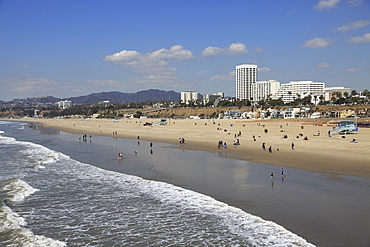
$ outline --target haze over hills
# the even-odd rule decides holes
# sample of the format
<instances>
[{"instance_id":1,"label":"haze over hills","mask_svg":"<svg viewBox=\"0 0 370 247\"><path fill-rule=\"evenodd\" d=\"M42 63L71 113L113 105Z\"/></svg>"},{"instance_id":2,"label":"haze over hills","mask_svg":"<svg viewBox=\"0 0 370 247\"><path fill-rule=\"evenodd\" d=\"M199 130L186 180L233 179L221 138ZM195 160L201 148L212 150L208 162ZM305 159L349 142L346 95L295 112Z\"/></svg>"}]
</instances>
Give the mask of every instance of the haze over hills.
<instances>
[{"instance_id":1,"label":"haze over hills","mask_svg":"<svg viewBox=\"0 0 370 247\"><path fill-rule=\"evenodd\" d=\"M51 96L36 97L32 98L20 99L15 99L11 101L5 102L0 100L0 107L22 107L45 106L49 106L53 105L57 102L63 100L69 100L73 102L73 104L95 104L99 103L103 101L108 101L113 104L120 103L139 103L153 101L166 101L179 102L181 94L174 91L167 91L155 89L148 89L150 90L145 90L134 93L124 93L116 91L106 92L94 93L84 96L73 97L65 98L58 98Z\"/></svg>"}]
</instances>

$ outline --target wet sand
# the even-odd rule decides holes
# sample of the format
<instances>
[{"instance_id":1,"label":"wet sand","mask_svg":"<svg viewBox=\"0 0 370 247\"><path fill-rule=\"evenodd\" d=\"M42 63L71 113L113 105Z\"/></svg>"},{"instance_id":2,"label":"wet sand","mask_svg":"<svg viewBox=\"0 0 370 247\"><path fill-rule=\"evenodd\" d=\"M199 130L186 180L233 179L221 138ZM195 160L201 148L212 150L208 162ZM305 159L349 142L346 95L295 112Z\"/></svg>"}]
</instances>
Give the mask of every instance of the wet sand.
<instances>
[{"instance_id":1,"label":"wet sand","mask_svg":"<svg viewBox=\"0 0 370 247\"><path fill-rule=\"evenodd\" d=\"M215 152L224 151L233 155L232 157L238 159L304 170L365 177L370 177L370 129L362 128L353 134L348 134L343 138L339 134L328 138L327 131L333 129L334 123L322 123L329 120L265 120L261 121L251 120L212 120L172 119L165 125L143 126L143 123L148 122L158 123L160 119L122 119L118 121L90 119L85 120L77 119L58 120L42 119L36 121L47 127L55 128L73 133L103 135L136 139L138 136L143 140L166 142L179 144L179 138L185 138L185 145L181 148ZM227 148L217 149L217 143L221 140L227 143ZM234 148L233 143L238 138L241 144ZM350 143L354 137L359 143ZM266 152L261 148L265 142ZM293 142L295 151L290 148ZM267 152L271 145L272 153ZM282 138L285 134L289 138ZM309 140L303 140L307 136ZM280 151L276 150L278 146ZM237 135L241 132L241 136Z\"/></svg>"}]
</instances>

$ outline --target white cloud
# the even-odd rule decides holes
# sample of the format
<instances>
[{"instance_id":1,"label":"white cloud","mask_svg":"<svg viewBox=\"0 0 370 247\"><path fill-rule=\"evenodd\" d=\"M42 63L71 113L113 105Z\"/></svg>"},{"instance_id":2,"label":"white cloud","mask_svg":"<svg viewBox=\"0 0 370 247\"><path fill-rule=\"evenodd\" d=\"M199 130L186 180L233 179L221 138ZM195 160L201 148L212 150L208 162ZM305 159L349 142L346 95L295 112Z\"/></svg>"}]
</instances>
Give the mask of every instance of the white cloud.
<instances>
[{"instance_id":1,"label":"white cloud","mask_svg":"<svg viewBox=\"0 0 370 247\"><path fill-rule=\"evenodd\" d=\"M194 58L192 52L184 49L181 45L176 45L168 49L161 49L148 53L142 54L137 51L124 50L120 52L111 55L107 55L104 59L104 61L113 62L111 63L119 64L132 69L134 72L143 74L156 75L172 75L176 74L176 69L168 66L170 60L188 60Z\"/></svg>"},{"instance_id":2,"label":"white cloud","mask_svg":"<svg viewBox=\"0 0 370 247\"><path fill-rule=\"evenodd\" d=\"M347 72L358 72L362 70L359 68L350 68L345 70Z\"/></svg>"},{"instance_id":3,"label":"white cloud","mask_svg":"<svg viewBox=\"0 0 370 247\"><path fill-rule=\"evenodd\" d=\"M357 21L345 24L342 26L334 29L334 31L340 31L342 32L352 30L359 29L364 27L370 24L370 21L366 20L359 20Z\"/></svg>"},{"instance_id":4,"label":"white cloud","mask_svg":"<svg viewBox=\"0 0 370 247\"><path fill-rule=\"evenodd\" d=\"M247 54L248 52L248 51L245 45L241 43L234 43L228 46L230 47L227 49L227 53L232 55L241 54Z\"/></svg>"},{"instance_id":5,"label":"white cloud","mask_svg":"<svg viewBox=\"0 0 370 247\"><path fill-rule=\"evenodd\" d=\"M56 87L61 85L59 83L51 79L37 78L30 76L25 77L21 76L15 76L5 79L0 79L0 82L4 83L4 85L3 89L10 92L23 94L24 93L28 95L36 94L41 95L48 93L54 92Z\"/></svg>"},{"instance_id":6,"label":"white cloud","mask_svg":"<svg viewBox=\"0 0 370 247\"><path fill-rule=\"evenodd\" d=\"M27 70L30 69L31 69L31 67L26 65L22 67L24 68L23 69Z\"/></svg>"},{"instance_id":7,"label":"white cloud","mask_svg":"<svg viewBox=\"0 0 370 247\"><path fill-rule=\"evenodd\" d=\"M264 68L258 68L258 72L267 72L271 71L271 69L267 67L262 67Z\"/></svg>"},{"instance_id":8,"label":"white cloud","mask_svg":"<svg viewBox=\"0 0 370 247\"><path fill-rule=\"evenodd\" d=\"M319 48L323 48L328 46L336 41L336 40L327 39L319 38L313 38L315 39L305 41L305 42L302 46L302 47Z\"/></svg>"},{"instance_id":9,"label":"white cloud","mask_svg":"<svg viewBox=\"0 0 370 247\"><path fill-rule=\"evenodd\" d=\"M325 8L336 8L338 3L341 1L339 0L320 0L314 8L320 11L324 9Z\"/></svg>"},{"instance_id":10,"label":"white cloud","mask_svg":"<svg viewBox=\"0 0 370 247\"><path fill-rule=\"evenodd\" d=\"M348 0L347 3L352 6L355 7L362 5L363 0Z\"/></svg>"},{"instance_id":11,"label":"white cloud","mask_svg":"<svg viewBox=\"0 0 370 247\"><path fill-rule=\"evenodd\" d=\"M255 50L256 53L260 53L264 52L264 50L258 47L256 47Z\"/></svg>"},{"instance_id":12,"label":"white cloud","mask_svg":"<svg viewBox=\"0 0 370 247\"><path fill-rule=\"evenodd\" d=\"M210 46L206 48L202 51L202 57L213 56L219 55L220 54L226 50L221 48L215 47Z\"/></svg>"},{"instance_id":13,"label":"white cloud","mask_svg":"<svg viewBox=\"0 0 370 247\"><path fill-rule=\"evenodd\" d=\"M318 66L316 67L322 68L326 68L330 66L328 63L321 63L316 65Z\"/></svg>"},{"instance_id":14,"label":"white cloud","mask_svg":"<svg viewBox=\"0 0 370 247\"><path fill-rule=\"evenodd\" d=\"M357 43L365 43L370 42L370 33L366 33L366 34L363 35L365 36L360 36L354 37L348 40L348 42Z\"/></svg>"},{"instance_id":15,"label":"white cloud","mask_svg":"<svg viewBox=\"0 0 370 247\"><path fill-rule=\"evenodd\" d=\"M214 47L210 46L206 48L202 51L202 57L214 56L222 54L232 55L247 54L248 52L248 51L245 45L241 43L232 43L234 44L230 44L228 48L224 48Z\"/></svg>"},{"instance_id":16,"label":"white cloud","mask_svg":"<svg viewBox=\"0 0 370 247\"><path fill-rule=\"evenodd\" d=\"M209 80L214 81L230 81L235 80L235 78L236 72L234 71L230 72L229 74L225 75L216 75L209 78Z\"/></svg>"}]
</instances>

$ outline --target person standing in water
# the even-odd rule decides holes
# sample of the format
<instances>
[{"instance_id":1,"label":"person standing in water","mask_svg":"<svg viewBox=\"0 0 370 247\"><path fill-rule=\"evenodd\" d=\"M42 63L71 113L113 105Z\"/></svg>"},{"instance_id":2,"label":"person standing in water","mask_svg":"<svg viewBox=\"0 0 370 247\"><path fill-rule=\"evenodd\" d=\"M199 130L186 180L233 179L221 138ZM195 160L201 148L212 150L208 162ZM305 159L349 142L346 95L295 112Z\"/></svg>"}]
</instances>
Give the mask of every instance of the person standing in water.
<instances>
[{"instance_id":1,"label":"person standing in water","mask_svg":"<svg viewBox=\"0 0 370 247\"><path fill-rule=\"evenodd\" d=\"M284 168L281 168L281 176L283 182L285 178L285 173Z\"/></svg>"}]
</instances>

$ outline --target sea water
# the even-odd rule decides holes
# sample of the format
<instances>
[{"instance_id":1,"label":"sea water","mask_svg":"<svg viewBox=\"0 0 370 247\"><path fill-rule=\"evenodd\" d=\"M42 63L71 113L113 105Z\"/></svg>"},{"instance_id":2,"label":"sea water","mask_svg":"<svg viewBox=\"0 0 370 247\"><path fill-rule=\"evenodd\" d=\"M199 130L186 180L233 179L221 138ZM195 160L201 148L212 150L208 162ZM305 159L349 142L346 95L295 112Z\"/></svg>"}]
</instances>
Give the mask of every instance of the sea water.
<instances>
[{"instance_id":1,"label":"sea water","mask_svg":"<svg viewBox=\"0 0 370 247\"><path fill-rule=\"evenodd\" d=\"M82 163L64 154L35 143L22 141L19 134L27 132L24 123L0 122L0 245L5 246L313 246L304 239L275 223L247 213L239 209L218 201L208 196L169 184L122 173L117 171L103 169L91 164Z\"/></svg>"}]
</instances>

